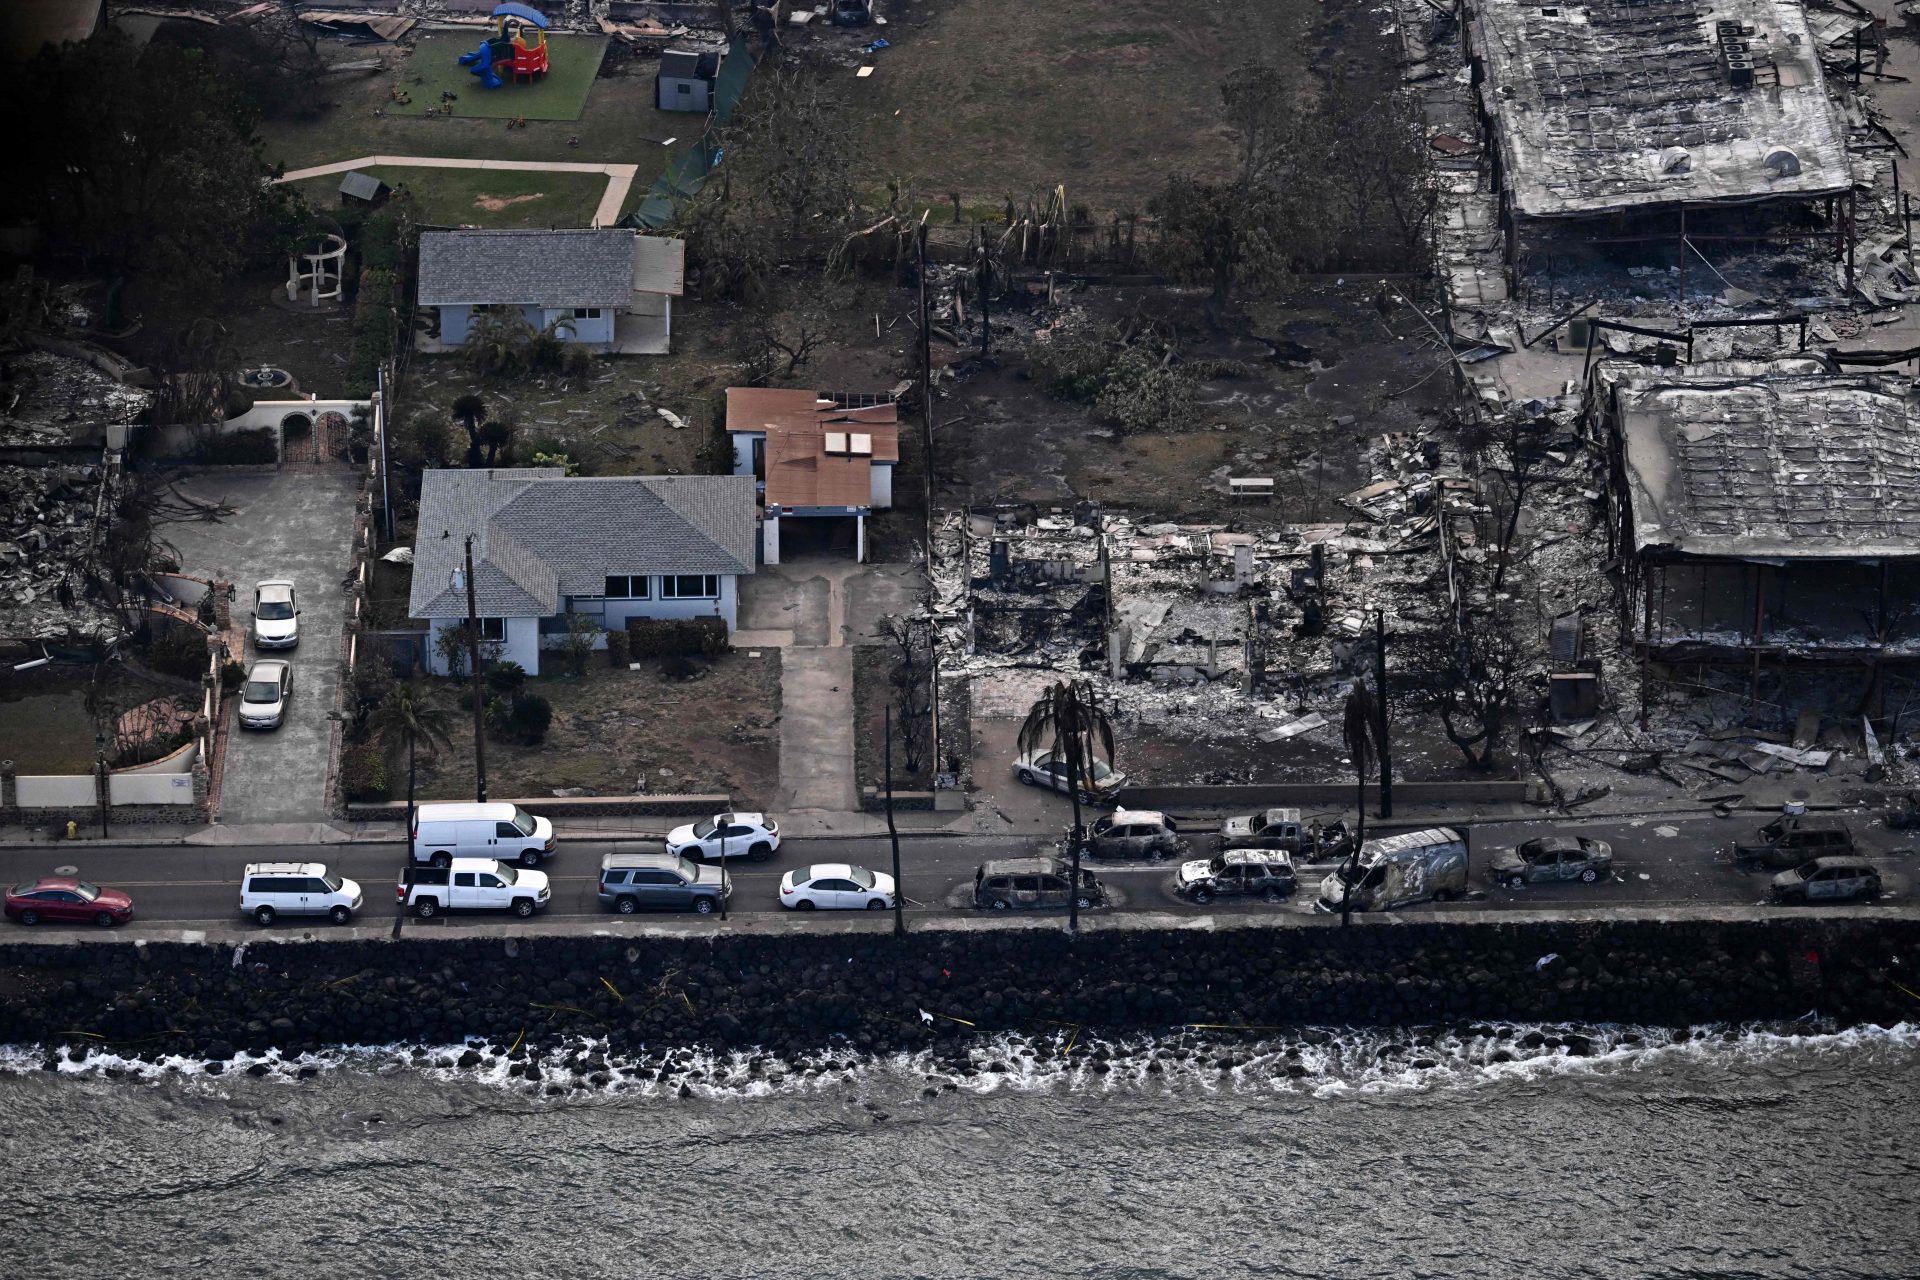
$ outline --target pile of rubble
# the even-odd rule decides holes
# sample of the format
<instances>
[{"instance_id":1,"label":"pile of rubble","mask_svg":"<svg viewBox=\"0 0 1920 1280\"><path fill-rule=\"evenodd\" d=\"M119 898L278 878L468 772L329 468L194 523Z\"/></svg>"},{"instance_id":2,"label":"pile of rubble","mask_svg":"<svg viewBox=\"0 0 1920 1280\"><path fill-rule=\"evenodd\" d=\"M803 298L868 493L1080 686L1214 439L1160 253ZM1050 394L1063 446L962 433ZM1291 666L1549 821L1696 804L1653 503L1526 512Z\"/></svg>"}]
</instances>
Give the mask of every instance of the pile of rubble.
<instances>
[{"instance_id":1,"label":"pile of rubble","mask_svg":"<svg viewBox=\"0 0 1920 1280\"><path fill-rule=\"evenodd\" d=\"M104 445L107 426L133 423L149 402L149 392L123 384L82 359L46 351L25 351L0 358L0 446L18 448L99 448Z\"/></svg>"},{"instance_id":2,"label":"pile of rubble","mask_svg":"<svg viewBox=\"0 0 1920 1280\"><path fill-rule=\"evenodd\" d=\"M96 521L101 518L104 472L99 466L31 468L0 465L0 640L19 641L109 640L123 634L119 616L89 599L84 586L84 569L94 543Z\"/></svg>"}]
</instances>

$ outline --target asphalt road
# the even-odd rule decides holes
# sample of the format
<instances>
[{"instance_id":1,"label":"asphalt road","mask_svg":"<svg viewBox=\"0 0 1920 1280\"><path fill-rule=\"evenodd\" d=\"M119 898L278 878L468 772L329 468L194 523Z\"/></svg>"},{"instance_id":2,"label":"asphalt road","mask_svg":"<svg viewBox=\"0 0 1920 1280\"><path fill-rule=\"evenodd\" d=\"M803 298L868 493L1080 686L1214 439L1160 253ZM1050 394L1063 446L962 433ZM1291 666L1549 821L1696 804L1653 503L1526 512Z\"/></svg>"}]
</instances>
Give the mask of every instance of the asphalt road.
<instances>
[{"instance_id":1,"label":"asphalt road","mask_svg":"<svg viewBox=\"0 0 1920 1280\"><path fill-rule=\"evenodd\" d=\"M1470 832L1472 892L1465 902L1407 908L1402 914L1509 906L1527 909L1765 904L1767 873L1740 873L1715 850L1737 836L1748 839L1759 818L1745 814L1730 818L1557 821L1486 824ZM318 847L116 847L53 844L0 851L0 880L18 884L72 865L87 879L126 890L135 900L136 923L238 925L238 881L243 866L254 861L313 860L359 882L366 896L365 917L389 917L403 853L398 845L355 844ZM910 907L933 911L968 910L974 869L982 859L1036 853L1045 841L999 836L921 836L902 839L903 880ZM1512 890L1490 886L1485 869L1490 854L1530 837L1571 831L1610 840L1615 850L1615 876L1598 884L1563 883ZM845 860L888 871L891 859L885 838L791 840L764 865L735 860L733 913L779 912L776 883L786 870L812 862ZM546 867L555 892L548 917L574 918L610 915L594 896L598 860L608 849L646 847L632 842L564 842ZM1203 912L1170 893L1171 866L1089 860L1085 864L1108 884L1115 910ZM1883 905L1902 905L1912 894L1919 833L1889 832L1865 815L1851 816L1857 844L1883 870ZM1274 905L1216 900L1207 913L1311 911L1318 881L1327 869L1301 867L1301 891L1292 902ZM446 917L446 927L505 919L501 913Z\"/></svg>"}]
</instances>

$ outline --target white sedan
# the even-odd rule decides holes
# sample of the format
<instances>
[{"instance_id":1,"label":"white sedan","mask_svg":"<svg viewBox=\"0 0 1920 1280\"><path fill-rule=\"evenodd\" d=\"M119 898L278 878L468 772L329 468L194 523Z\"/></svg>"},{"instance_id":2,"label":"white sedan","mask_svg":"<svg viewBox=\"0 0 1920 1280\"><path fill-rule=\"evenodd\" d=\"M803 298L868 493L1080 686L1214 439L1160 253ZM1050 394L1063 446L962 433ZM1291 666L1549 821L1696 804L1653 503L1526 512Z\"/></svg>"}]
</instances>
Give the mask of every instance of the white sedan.
<instances>
[{"instance_id":1,"label":"white sedan","mask_svg":"<svg viewBox=\"0 0 1920 1280\"><path fill-rule=\"evenodd\" d=\"M890 910L895 904L895 882L890 875L847 864L817 864L788 872L780 883L780 899L783 906L797 910L832 909Z\"/></svg>"},{"instance_id":2,"label":"white sedan","mask_svg":"<svg viewBox=\"0 0 1920 1280\"><path fill-rule=\"evenodd\" d=\"M672 829L666 837L667 851L676 855L715 860L744 856L755 862L767 861L779 849L780 841L778 825L761 813L723 813Z\"/></svg>"}]
</instances>

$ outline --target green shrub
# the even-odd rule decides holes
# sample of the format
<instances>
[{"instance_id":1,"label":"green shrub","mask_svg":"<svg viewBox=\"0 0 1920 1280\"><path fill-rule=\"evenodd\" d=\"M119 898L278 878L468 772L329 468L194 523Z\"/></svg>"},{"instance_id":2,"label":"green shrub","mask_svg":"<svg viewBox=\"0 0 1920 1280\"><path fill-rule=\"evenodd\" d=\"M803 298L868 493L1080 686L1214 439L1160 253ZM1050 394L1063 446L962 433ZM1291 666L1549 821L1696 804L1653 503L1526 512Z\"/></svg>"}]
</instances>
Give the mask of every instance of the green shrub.
<instances>
[{"instance_id":1,"label":"green shrub","mask_svg":"<svg viewBox=\"0 0 1920 1280\"><path fill-rule=\"evenodd\" d=\"M526 694L517 700L513 705L509 721L513 735L527 745L534 745L543 741L551 724L552 716L551 704L544 696L537 694Z\"/></svg>"},{"instance_id":2,"label":"green shrub","mask_svg":"<svg viewBox=\"0 0 1920 1280\"><path fill-rule=\"evenodd\" d=\"M200 461L208 465L269 465L278 462L278 447L273 433L268 427L213 435L200 450Z\"/></svg>"},{"instance_id":3,"label":"green shrub","mask_svg":"<svg viewBox=\"0 0 1920 1280\"><path fill-rule=\"evenodd\" d=\"M660 619L635 618L626 623L631 659L639 659L699 655L714 657L727 653L730 649L725 620L716 616L690 619Z\"/></svg>"},{"instance_id":4,"label":"green shrub","mask_svg":"<svg viewBox=\"0 0 1920 1280\"><path fill-rule=\"evenodd\" d=\"M524 668L515 661L498 660L489 663L484 673L485 683L495 696L511 701L517 699L526 684L527 674Z\"/></svg>"},{"instance_id":5,"label":"green shrub","mask_svg":"<svg viewBox=\"0 0 1920 1280\"><path fill-rule=\"evenodd\" d=\"M348 745L342 756L340 785L343 795L350 801L375 802L389 799L389 782L385 758L375 743Z\"/></svg>"},{"instance_id":6,"label":"green shrub","mask_svg":"<svg viewBox=\"0 0 1920 1280\"><path fill-rule=\"evenodd\" d=\"M626 631L610 631L607 636L607 652L610 665L617 669L624 669L632 662L630 637Z\"/></svg>"}]
</instances>

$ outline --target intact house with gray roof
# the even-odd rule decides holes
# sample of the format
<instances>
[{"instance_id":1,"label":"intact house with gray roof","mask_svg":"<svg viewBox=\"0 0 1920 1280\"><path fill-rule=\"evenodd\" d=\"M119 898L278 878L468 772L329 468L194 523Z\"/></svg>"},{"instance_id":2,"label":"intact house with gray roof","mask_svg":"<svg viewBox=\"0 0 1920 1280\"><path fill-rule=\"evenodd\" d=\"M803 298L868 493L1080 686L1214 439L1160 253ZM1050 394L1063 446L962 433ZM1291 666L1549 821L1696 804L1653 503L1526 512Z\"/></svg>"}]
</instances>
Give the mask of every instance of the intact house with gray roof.
<instances>
[{"instance_id":1,"label":"intact house with gray roof","mask_svg":"<svg viewBox=\"0 0 1920 1280\"><path fill-rule=\"evenodd\" d=\"M409 608L410 616L429 622L428 667L436 674L448 674L439 636L465 622L468 608L464 571L467 539L472 538L475 603L482 636L496 656L538 674L542 649L564 645L569 613L582 613L608 629L623 629L630 618L723 618L731 634L737 617L737 579L754 571L757 538L755 482L751 476L568 477L560 467L428 471L423 475Z\"/></svg>"},{"instance_id":2,"label":"intact house with gray roof","mask_svg":"<svg viewBox=\"0 0 1920 1280\"><path fill-rule=\"evenodd\" d=\"M438 337L429 337L422 346L437 352L465 344L479 316L487 312L519 314L534 329L552 328L561 339L606 354L666 354L671 346L672 299L684 294L684 241L616 229L458 230L423 232L419 242L418 303L439 313Z\"/></svg>"}]
</instances>

